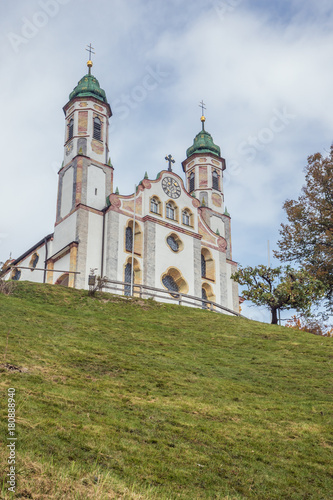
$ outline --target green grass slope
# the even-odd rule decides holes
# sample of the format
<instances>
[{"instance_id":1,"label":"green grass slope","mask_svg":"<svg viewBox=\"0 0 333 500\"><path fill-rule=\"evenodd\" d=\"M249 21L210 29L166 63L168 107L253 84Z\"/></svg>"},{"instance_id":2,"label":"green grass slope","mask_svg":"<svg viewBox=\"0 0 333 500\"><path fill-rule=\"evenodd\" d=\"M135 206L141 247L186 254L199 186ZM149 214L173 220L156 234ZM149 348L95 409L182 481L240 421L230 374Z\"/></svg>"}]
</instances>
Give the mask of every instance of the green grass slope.
<instances>
[{"instance_id":1,"label":"green grass slope","mask_svg":"<svg viewBox=\"0 0 333 500\"><path fill-rule=\"evenodd\" d=\"M1 498L11 498L7 491L8 457L6 415L7 388L15 387L17 403L17 486L15 498L48 499L261 499L330 499L333 491L332 460L333 439L332 430L332 340L300 332L200 310L139 300L130 300L105 294L90 299L85 292L54 286L18 283L13 296L0 296L0 343L1 437L0 466L2 483Z\"/></svg>"}]
</instances>

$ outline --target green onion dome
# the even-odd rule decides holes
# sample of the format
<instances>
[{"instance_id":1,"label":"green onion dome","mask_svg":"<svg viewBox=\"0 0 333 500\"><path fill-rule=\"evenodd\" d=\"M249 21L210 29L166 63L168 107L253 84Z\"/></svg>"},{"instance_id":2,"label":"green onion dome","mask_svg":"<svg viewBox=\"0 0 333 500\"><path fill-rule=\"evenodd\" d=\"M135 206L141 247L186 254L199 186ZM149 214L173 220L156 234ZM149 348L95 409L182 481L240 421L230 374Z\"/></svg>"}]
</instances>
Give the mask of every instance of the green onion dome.
<instances>
[{"instance_id":1,"label":"green onion dome","mask_svg":"<svg viewBox=\"0 0 333 500\"><path fill-rule=\"evenodd\" d=\"M98 80L94 76L90 74L86 74L78 83L78 84L70 94L69 97L69 101L76 97L93 97L107 104L107 100L105 92L102 88L101 90Z\"/></svg>"},{"instance_id":2,"label":"green onion dome","mask_svg":"<svg viewBox=\"0 0 333 500\"><path fill-rule=\"evenodd\" d=\"M221 152L220 151L220 147L214 144L212 136L206 130L201 130L194 139L193 145L187 149L186 153L187 157L188 157L196 153L212 153L215 155L220 157Z\"/></svg>"},{"instance_id":3,"label":"green onion dome","mask_svg":"<svg viewBox=\"0 0 333 500\"><path fill-rule=\"evenodd\" d=\"M202 126L202 130L198 133L194 139L193 145L186 150L187 157L197 153L211 153L219 157L221 154L220 147L214 144L211 134L207 132L204 128L205 117L203 115L201 118Z\"/></svg>"}]
</instances>

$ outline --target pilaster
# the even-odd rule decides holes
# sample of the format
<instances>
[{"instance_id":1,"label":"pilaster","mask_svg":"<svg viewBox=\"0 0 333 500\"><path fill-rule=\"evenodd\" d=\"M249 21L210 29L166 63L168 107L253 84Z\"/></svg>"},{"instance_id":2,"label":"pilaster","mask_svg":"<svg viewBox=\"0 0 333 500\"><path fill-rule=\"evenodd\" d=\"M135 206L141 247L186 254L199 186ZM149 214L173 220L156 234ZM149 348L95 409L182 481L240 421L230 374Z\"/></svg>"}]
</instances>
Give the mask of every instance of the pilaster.
<instances>
[{"instance_id":1,"label":"pilaster","mask_svg":"<svg viewBox=\"0 0 333 500\"><path fill-rule=\"evenodd\" d=\"M239 312L239 296L238 283L234 281L232 281L232 295L233 309L235 312ZM236 268L232 271L236 272Z\"/></svg>"},{"instance_id":2,"label":"pilaster","mask_svg":"<svg viewBox=\"0 0 333 500\"><path fill-rule=\"evenodd\" d=\"M198 238L193 238L193 249L194 283L194 296L199 297L201 297L202 293L202 287L201 264L201 240L197 239Z\"/></svg>"},{"instance_id":3,"label":"pilaster","mask_svg":"<svg viewBox=\"0 0 333 500\"><path fill-rule=\"evenodd\" d=\"M143 282L145 285L155 287L155 277L156 273L155 270L156 248L156 224L150 221L146 221L144 224L144 257L143 270L144 278Z\"/></svg>"},{"instance_id":4,"label":"pilaster","mask_svg":"<svg viewBox=\"0 0 333 500\"><path fill-rule=\"evenodd\" d=\"M106 255L105 274L107 278L114 280L123 279L123 278L118 276L118 264L119 242L119 213L111 210L106 213L106 229L105 233L106 247Z\"/></svg>"},{"instance_id":5,"label":"pilaster","mask_svg":"<svg viewBox=\"0 0 333 500\"><path fill-rule=\"evenodd\" d=\"M75 282L75 274L72 272L75 272L77 268L76 263L77 265L77 252L78 248L77 245L72 245L70 249L70 269L68 270L72 271L69 275L69 281L68 286L72 288L74 288Z\"/></svg>"},{"instance_id":6,"label":"pilaster","mask_svg":"<svg viewBox=\"0 0 333 500\"><path fill-rule=\"evenodd\" d=\"M87 253L88 242L89 220L89 212L86 210L80 209L77 211L76 232L76 241L79 242L77 250L77 254L76 259L77 265L76 269L81 273L75 275L75 288L84 289L87 285L87 278L88 274L86 269Z\"/></svg>"},{"instance_id":7,"label":"pilaster","mask_svg":"<svg viewBox=\"0 0 333 500\"><path fill-rule=\"evenodd\" d=\"M49 284L53 284L53 275L54 275L53 271L54 267L54 263L53 260L49 260L47 264L47 275L46 282Z\"/></svg>"},{"instance_id":8,"label":"pilaster","mask_svg":"<svg viewBox=\"0 0 333 500\"><path fill-rule=\"evenodd\" d=\"M220 280L220 304L223 306L227 307L228 305L228 290L227 275L227 271L226 254L222 252L219 252L219 268L220 272L219 276Z\"/></svg>"}]
</instances>

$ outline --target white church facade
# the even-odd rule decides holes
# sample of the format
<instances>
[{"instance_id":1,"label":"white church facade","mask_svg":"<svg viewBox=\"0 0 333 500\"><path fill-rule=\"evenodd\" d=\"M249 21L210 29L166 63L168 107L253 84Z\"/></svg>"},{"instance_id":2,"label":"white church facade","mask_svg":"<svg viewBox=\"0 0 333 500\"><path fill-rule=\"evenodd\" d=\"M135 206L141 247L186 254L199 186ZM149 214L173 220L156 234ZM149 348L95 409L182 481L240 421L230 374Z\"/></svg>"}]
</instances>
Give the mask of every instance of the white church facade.
<instances>
[{"instance_id":1,"label":"white church facade","mask_svg":"<svg viewBox=\"0 0 333 500\"><path fill-rule=\"evenodd\" d=\"M92 61L88 61L89 71L70 94L68 103L64 106L65 128L64 161L59 173L58 194L54 232L48 235L18 258L7 262L2 274L6 279L25 280L87 289L89 276L93 268L96 275L104 276L111 280L127 283L133 278L136 285L140 284L172 293L186 294L213 302L237 314L239 310L238 285L230 277L236 269L236 263L232 260L230 216L224 208L223 173L226 167L218 146L214 144L212 136L205 130L205 117L201 117L201 128L183 162L184 180L172 171L172 159L169 155L169 168L158 173L156 179L143 178L134 193L128 196L120 195L113 187L114 169L109 158L108 129L112 112L104 91L91 73ZM129 286L124 284L121 293L129 294Z\"/></svg>"}]
</instances>

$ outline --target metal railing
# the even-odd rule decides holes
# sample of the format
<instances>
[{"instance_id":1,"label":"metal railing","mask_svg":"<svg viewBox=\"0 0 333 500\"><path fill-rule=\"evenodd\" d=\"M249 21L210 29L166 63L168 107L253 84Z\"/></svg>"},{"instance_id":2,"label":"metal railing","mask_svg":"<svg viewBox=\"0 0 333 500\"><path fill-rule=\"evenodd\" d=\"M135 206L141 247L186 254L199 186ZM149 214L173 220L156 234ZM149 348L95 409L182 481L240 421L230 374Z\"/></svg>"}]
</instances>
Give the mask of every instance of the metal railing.
<instances>
[{"instance_id":1,"label":"metal railing","mask_svg":"<svg viewBox=\"0 0 333 500\"><path fill-rule=\"evenodd\" d=\"M164 302L170 301L178 304L179 305L184 305L204 309L221 313L227 313L236 316L242 316L241 314L230 309L215 302L194 296L178 292L175 292L140 284L133 283L133 297L137 297L145 299L149 298L160 299ZM109 290L125 296L131 296L130 292L131 290L131 283L114 280L105 280L101 289L102 290Z\"/></svg>"}]
</instances>

